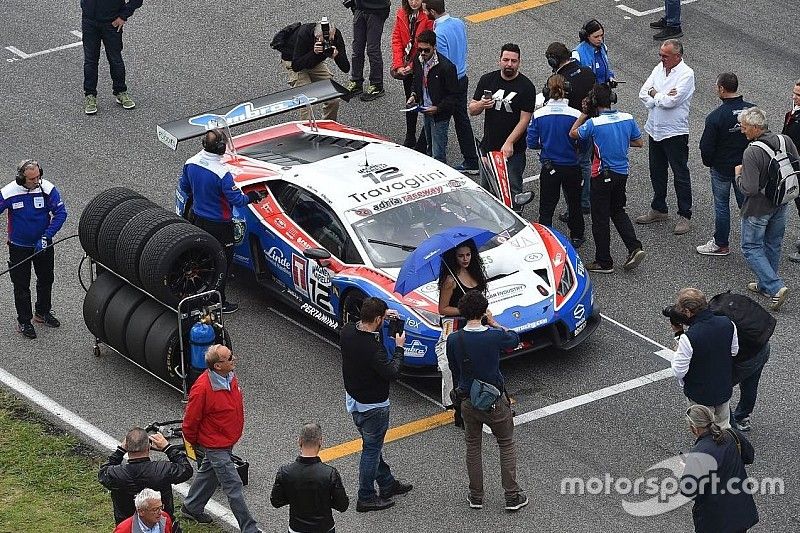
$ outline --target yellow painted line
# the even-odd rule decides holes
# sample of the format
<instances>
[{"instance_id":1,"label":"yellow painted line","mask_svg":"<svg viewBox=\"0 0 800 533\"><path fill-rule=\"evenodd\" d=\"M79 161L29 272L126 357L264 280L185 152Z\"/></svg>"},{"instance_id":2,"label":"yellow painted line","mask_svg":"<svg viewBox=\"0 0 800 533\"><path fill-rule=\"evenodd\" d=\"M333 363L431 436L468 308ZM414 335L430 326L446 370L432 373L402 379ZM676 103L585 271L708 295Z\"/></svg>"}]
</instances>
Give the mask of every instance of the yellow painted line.
<instances>
[{"instance_id":1,"label":"yellow painted line","mask_svg":"<svg viewBox=\"0 0 800 533\"><path fill-rule=\"evenodd\" d=\"M466 16L465 19L473 23L478 23L506 16L518 12L535 8L558 1L559 0L526 0L512 4Z\"/></svg>"},{"instance_id":2,"label":"yellow painted line","mask_svg":"<svg viewBox=\"0 0 800 533\"><path fill-rule=\"evenodd\" d=\"M384 442L387 443L437 428L453 422L453 411L448 410L429 417L414 421L388 430ZM356 439L320 451L319 455L322 461L330 461L362 451L362 439Z\"/></svg>"}]
</instances>

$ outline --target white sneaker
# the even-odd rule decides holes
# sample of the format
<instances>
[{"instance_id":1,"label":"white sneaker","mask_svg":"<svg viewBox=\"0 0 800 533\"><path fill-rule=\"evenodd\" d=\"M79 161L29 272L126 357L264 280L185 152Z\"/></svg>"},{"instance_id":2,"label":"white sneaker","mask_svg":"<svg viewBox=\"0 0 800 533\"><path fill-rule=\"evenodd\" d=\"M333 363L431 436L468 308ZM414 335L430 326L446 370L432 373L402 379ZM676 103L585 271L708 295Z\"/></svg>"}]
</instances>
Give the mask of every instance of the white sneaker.
<instances>
[{"instance_id":1,"label":"white sneaker","mask_svg":"<svg viewBox=\"0 0 800 533\"><path fill-rule=\"evenodd\" d=\"M698 253L703 255L720 256L726 256L730 254L729 246L721 247L716 244L713 238L705 244L697 246L696 249Z\"/></svg>"},{"instance_id":2,"label":"white sneaker","mask_svg":"<svg viewBox=\"0 0 800 533\"><path fill-rule=\"evenodd\" d=\"M772 298L771 309L774 311L778 311L785 301L789 291L788 287L782 287Z\"/></svg>"}]
</instances>

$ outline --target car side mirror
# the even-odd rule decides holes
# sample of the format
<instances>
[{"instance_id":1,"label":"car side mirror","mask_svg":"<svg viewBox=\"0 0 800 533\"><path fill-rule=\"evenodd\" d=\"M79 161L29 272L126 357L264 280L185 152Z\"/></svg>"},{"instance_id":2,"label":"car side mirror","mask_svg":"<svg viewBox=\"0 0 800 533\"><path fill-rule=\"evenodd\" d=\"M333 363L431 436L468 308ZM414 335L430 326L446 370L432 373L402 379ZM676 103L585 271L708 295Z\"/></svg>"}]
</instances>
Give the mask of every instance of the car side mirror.
<instances>
[{"instance_id":1,"label":"car side mirror","mask_svg":"<svg viewBox=\"0 0 800 533\"><path fill-rule=\"evenodd\" d=\"M520 207L526 205L531 202L534 198L534 192L529 191L519 193L514 196L514 201L515 205L520 206Z\"/></svg>"},{"instance_id":2,"label":"car side mirror","mask_svg":"<svg viewBox=\"0 0 800 533\"><path fill-rule=\"evenodd\" d=\"M304 257L315 261L322 266L326 267L330 264L330 260L332 256L330 252L324 248L316 247L312 247L304 250L303 253Z\"/></svg>"}]
</instances>

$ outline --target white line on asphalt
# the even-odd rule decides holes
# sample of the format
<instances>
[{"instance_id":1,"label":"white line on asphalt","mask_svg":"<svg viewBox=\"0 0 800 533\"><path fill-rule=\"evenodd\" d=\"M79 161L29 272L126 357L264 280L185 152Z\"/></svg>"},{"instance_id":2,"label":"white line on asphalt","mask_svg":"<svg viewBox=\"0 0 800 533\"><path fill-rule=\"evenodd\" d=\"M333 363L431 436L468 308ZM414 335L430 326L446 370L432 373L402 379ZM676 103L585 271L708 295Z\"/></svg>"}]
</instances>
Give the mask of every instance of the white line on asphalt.
<instances>
[{"instance_id":1,"label":"white line on asphalt","mask_svg":"<svg viewBox=\"0 0 800 533\"><path fill-rule=\"evenodd\" d=\"M674 352L656 341L611 318L606 315L601 313L602 318L608 321L628 332L660 348L660 350L654 353L671 363Z\"/></svg>"},{"instance_id":2,"label":"white line on asphalt","mask_svg":"<svg viewBox=\"0 0 800 533\"><path fill-rule=\"evenodd\" d=\"M74 428L84 435L108 450L113 451L118 446L119 441L81 417L5 370L0 367L0 381L5 385L68 425ZM225 523L238 529L238 524L230 509L211 499L204 510ZM190 485L186 482L174 486L174 490L185 497L188 493Z\"/></svg>"},{"instance_id":3,"label":"white line on asphalt","mask_svg":"<svg viewBox=\"0 0 800 533\"><path fill-rule=\"evenodd\" d=\"M639 11L629 7L623 4L618 4L616 7L622 10L635 16L640 17L656 13L661 11L665 11L665 7L661 7L648 10L644 11ZM682 0L681 3L683 5L692 3L698 0Z\"/></svg>"},{"instance_id":4,"label":"white line on asphalt","mask_svg":"<svg viewBox=\"0 0 800 533\"><path fill-rule=\"evenodd\" d=\"M38 56L82 45L82 41L76 42L41 51L28 54L13 46L7 46L4 48L23 59L27 59ZM74 30L69 33L82 39L82 33L76 30Z\"/></svg>"}]
</instances>

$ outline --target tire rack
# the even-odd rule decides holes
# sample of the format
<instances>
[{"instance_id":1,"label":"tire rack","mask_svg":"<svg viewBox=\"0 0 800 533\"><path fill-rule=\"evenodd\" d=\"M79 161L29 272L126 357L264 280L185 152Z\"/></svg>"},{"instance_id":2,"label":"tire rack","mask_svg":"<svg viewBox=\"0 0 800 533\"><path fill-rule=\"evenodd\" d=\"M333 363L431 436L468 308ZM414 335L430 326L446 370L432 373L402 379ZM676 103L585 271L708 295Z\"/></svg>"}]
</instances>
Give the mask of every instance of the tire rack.
<instances>
[{"instance_id":1,"label":"tire rack","mask_svg":"<svg viewBox=\"0 0 800 533\"><path fill-rule=\"evenodd\" d=\"M97 280L96 269L98 265L121 280L127 285L136 289L176 314L178 330L180 363L180 375L182 385L180 389L124 354L112 346L95 337L93 351L95 356L100 357L100 343L104 344L123 358L146 372L171 388L182 393L184 402L188 401L188 388L186 362L186 347L184 343L183 321L193 317L201 316L205 312L214 313L215 319L224 332L224 323L222 310L222 299L220 291L216 290L207 291L183 298L178 304L177 309L156 298L145 290L132 283L126 278L122 276L102 263L87 255L83 258L89 260L90 280L92 284ZM216 303L188 310L184 313L180 312L187 303L209 297L215 297Z\"/></svg>"}]
</instances>

